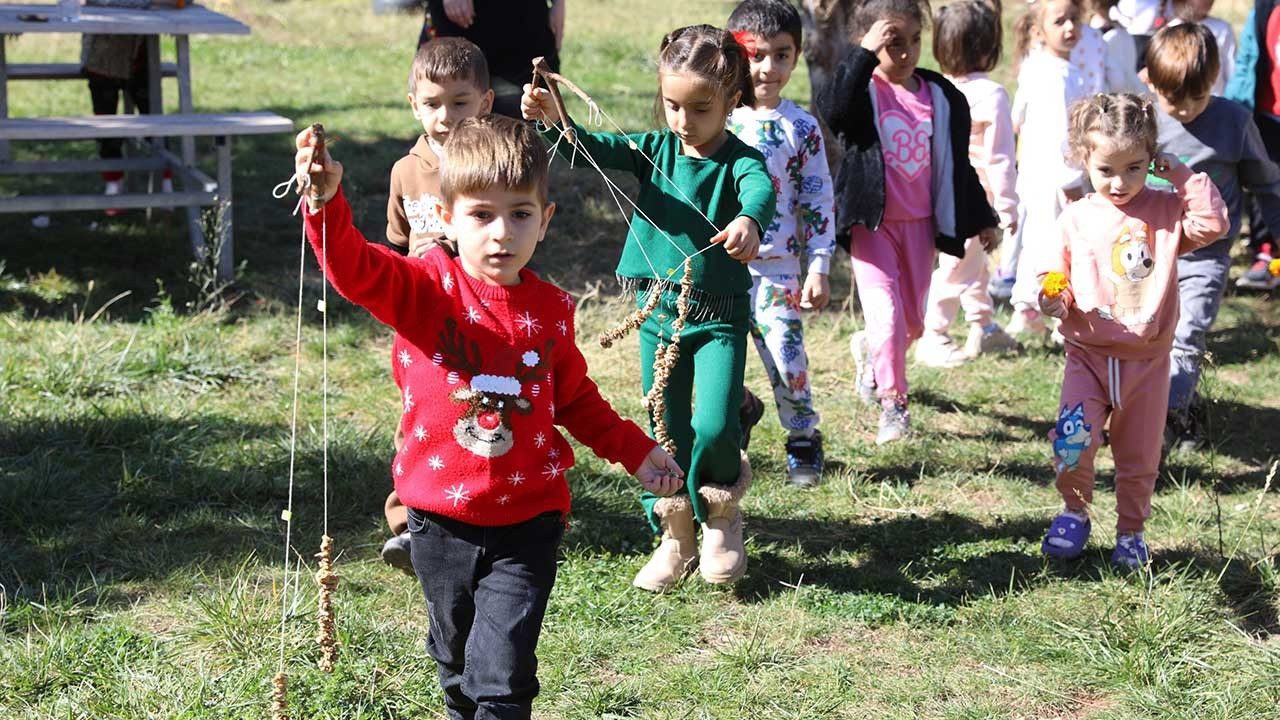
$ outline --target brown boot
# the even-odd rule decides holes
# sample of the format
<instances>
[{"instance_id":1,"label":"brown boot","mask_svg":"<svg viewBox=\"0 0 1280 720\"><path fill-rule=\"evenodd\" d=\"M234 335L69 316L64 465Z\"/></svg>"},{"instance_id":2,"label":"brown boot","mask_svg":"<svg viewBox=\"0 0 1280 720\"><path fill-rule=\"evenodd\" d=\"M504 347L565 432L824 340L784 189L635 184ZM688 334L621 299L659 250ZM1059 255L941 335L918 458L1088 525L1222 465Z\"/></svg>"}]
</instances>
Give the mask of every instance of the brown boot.
<instances>
[{"instance_id":1,"label":"brown boot","mask_svg":"<svg viewBox=\"0 0 1280 720\"><path fill-rule=\"evenodd\" d=\"M707 520L702 526L703 534L700 558L700 571L705 581L715 584L731 583L742 577L747 567L747 558L743 538L743 518L739 508L740 501L751 484L752 473L747 457L744 452L741 458L739 479L731 486L705 485L699 488L699 493L707 505Z\"/></svg>"},{"instance_id":2,"label":"brown boot","mask_svg":"<svg viewBox=\"0 0 1280 720\"><path fill-rule=\"evenodd\" d=\"M662 531L661 541L650 559L633 580L633 586L657 593L664 592L674 586L691 572L698 559L693 509L688 496L679 495L659 499L654 506L654 514L658 518Z\"/></svg>"}]
</instances>

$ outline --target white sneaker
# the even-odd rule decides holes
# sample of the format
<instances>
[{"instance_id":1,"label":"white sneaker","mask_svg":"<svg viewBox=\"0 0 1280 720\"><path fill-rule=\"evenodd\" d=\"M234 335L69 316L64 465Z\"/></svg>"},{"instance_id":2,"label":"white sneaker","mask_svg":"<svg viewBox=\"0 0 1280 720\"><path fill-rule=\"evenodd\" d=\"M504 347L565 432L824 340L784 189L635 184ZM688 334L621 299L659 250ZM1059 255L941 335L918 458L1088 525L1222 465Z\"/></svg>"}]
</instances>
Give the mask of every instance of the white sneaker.
<instances>
[{"instance_id":1,"label":"white sneaker","mask_svg":"<svg viewBox=\"0 0 1280 720\"><path fill-rule=\"evenodd\" d=\"M876 441L876 445L882 445L899 440L906 436L909 431L910 415L905 402L898 401L883 407L879 421L879 429Z\"/></svg>"},{"instance_id":2,"label":"white sneaker","mask_svg":"<svg viewBox=\"0 0 1280 720\"><path fill-rule=\"evenodd\" d=\"M1016 353L1022 350L1021 344L997 324L993 323L985 328L974 322L970 327L966 341L964 351L967 356L971 358L986 354Z\"/></svg>"},{"instance_id":3,"label":"white sneaker","mask_svg":"<svg viewBox=\"0 0 1280 720\"><path fill-rule=\"evenodd\" d=\"M874 406L878 404L875 394L876 388L873 368L871 364L870 353L865 331L858 331L850 338L850 350L855 366L855 383L858 395L862 401L868 405Z\"/></svg>"},{"instance_id":4,"label":"white sneaker","mask_svg":"<svg viewBox=\"0 0 1280 720\"><path fill-rule=\"evenodd\" d=\"M914 352L915 362L921 365L938 368L955 368L965 363L969 359L949 335L937 333L932 331L926 331L918 341Z\"/></svg>"},{"instance_id":5,"label":"white sneaker","mask_svg":"<svg viewBox=\"0 0 1280 720\"><path fill-rule=\"evenodd\" d=\"M120 195L123 190L123 181L115 180L105 182L104 195L111 196ZM119 215L122 211L120 209L113 208L104 210L106 215L111 216Z\"/></svg>"},{"instance_id":6,"label":"white sneaker","mask_svg":"<svg viewBox=\"0 0 1280 720\"><path fill-rule=\"evenodd\" d=\"M1030 335L1040 337L1046 336L1050 332L1042 314L1038 311L1030 308L1016 309L1006 330L1008 334L1014 336Z\"/></svg>"}]
</instances>

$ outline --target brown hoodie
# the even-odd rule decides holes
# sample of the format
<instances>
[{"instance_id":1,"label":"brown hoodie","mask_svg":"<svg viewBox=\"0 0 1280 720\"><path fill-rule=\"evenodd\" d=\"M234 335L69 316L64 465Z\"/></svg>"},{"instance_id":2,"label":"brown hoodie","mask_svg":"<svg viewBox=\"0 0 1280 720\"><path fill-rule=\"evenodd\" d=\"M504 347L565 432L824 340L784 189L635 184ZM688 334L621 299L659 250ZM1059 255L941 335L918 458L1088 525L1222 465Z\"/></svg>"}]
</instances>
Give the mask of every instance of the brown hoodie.
<instances>
[{"instance_id":1,"label":"brown hoodie","mask_svg":"<svg viewBox=\"0 0 1280 720\"><path fill-rule=\"evenodd\" d=\"M386 234L388 242L407 249L413 239L444 236L444 227L435 210L435 204L441 201L440 179L441 160L433 150L424 133L419 139L408 155L396 162L391 171Z\"/></svg>"}]
</instances>

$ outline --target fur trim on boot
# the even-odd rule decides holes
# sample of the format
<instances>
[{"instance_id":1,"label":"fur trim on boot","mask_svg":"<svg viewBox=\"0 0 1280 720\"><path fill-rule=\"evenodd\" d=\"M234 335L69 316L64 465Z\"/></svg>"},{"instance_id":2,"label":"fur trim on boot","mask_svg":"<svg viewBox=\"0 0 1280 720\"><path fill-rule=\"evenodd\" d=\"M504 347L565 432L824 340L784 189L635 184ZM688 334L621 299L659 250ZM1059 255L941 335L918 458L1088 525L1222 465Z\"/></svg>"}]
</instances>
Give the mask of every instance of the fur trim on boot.
<instances>
[{"instance_id":1,"label":"fur trim on boot","mask_svg":"<svg viewBox=\"0 0 1280 720\"><path fill-rule=\"evenodd\" d=\"M658 499L653 508L653 513L658 519L662 532L661 541L648 562L633 579L633 586L652 592L661 593L672 588L691 572L698 559L693 507L687 494Z\"/></svg>"},{"instance_id":2,"label":"fur trim on boot","mask_svg":"<svg viewBox=\"0 0 1280 720\"><path fill-rule=\"evenodd\" d=\"M743 538L743 518L738 505L752 483L752 472L746 453L742 453L739 478L732 486L707 485L698 489L700 495L707 505L707 520L702 526L703 534L700 558L700 572L707 582L715 584L731 583L741 578L747 567L747 558Z\"/></svg>"}]
</instances>

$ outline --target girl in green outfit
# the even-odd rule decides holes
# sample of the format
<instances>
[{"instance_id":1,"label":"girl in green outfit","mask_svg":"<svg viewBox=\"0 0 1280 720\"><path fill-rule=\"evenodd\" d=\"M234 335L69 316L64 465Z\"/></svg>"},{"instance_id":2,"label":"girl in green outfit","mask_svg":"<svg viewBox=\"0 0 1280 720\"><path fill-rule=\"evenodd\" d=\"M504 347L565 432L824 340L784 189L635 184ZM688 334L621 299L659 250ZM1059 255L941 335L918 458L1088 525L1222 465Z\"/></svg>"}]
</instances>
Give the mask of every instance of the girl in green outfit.
<instances>
[{"instance_id":1,"label":"girl in green outfit","mask_svg":"<svg viewBox=\"0 0 1280 720\"><path fill-rule=\"evenodd\" d=\"M735 107L753 104L753 91L746 51L729 32L706 25L678 28L663 39L660 50L658 106L667 128L643 134L590 133L558 113L548 90L525 85L522 101L523 116L546 123L545 138L559 142L562 127L572 127L576 146L560 141L556 149L567 159L580 152L600 167L632 172L640 181L640 190L617 273L625 288L635 291L637 307L653 309L640 326L642 382L647 398L664 348L678 330L679 355L669 372L663 401L665 424L681 467L687 468L687 492L663 499L647 493L641 500L650 523L663 539L633 584L656 593L672 587L698 564L707 582L726 583L738 580L747 569L739 502L751 483L750 465L739 449L740 430L738 419L750 316L748 262L755 257L762 232L775 213L775 191L762 155L726 130L726 120ZM683 328L675 328L682 280L691 283ZM695 519L704 529L700 554L696 540Z\"/></svg>"}]
</instances>

